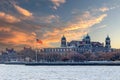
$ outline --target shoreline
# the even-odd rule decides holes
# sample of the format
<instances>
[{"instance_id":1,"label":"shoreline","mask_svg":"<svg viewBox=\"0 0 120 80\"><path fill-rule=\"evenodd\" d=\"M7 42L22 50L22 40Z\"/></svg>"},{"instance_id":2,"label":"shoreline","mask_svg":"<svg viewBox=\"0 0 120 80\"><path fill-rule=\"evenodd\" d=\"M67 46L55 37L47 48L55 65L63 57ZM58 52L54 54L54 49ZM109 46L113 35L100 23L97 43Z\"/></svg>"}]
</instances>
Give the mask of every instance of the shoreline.
<instances>
[{"instance_id":1,"label":"shoreline","mask_svg":"<svg viewBox=\"0 0 120 80\"><path fill-rule=\"evenodd\" d=\"M0 63L0 64L13 65L20 65L33 66L70 66L68 65L73 66L120 66L120 61L86 61L82 62L8 62Z\"/></svg>"},{"instance_id":2,"label":"shoreline","mask_svg":"<svg viewBox=\"0 0 120 80\"><path fill-rule=\"evenodd\" d=\"M43 62L45 63L37 62L39 63L33 62L35 63L32 62L30 63L25 63L25 65L32 66L45 66L43 65L48 66L68 66L66 65L75 66L120 66L120 62Z\"/></svg>"}]
</instances>

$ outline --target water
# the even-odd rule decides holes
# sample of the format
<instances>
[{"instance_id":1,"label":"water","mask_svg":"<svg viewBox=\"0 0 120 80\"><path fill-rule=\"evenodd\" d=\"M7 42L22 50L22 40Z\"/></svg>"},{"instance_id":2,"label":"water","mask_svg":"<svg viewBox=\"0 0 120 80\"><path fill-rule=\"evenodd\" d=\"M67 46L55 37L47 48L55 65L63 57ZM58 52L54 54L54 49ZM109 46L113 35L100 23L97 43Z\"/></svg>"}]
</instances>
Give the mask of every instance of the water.
<instances>
[{"instance_id":1,"label":"water","mask_svg":"<svg viewBox=\"0 0 120 80\"><path fill-rule=\"evenodd\" d=\"M120 80L120 66L32 66L16 65L6 65L0 64L0 80Z\"/></svg>"}]
</instances>

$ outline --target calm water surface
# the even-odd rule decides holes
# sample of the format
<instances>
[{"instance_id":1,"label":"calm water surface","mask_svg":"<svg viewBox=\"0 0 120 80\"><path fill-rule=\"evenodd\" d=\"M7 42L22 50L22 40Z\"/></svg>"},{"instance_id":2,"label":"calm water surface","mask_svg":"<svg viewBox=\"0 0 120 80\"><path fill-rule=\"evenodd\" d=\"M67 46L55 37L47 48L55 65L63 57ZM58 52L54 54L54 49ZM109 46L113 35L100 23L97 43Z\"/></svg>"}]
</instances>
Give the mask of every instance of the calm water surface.
<instances>
[{"instance_id":1,"label":"calm water surface","mask_svg":"<svg viewBox=\"0 0 120 80\"><path fill-rule=\"evenodd\" d=\"M120 66L32 66L16 65L6 65L0 64L0 80L120 80Z\"/></svg>"}]
</instances>

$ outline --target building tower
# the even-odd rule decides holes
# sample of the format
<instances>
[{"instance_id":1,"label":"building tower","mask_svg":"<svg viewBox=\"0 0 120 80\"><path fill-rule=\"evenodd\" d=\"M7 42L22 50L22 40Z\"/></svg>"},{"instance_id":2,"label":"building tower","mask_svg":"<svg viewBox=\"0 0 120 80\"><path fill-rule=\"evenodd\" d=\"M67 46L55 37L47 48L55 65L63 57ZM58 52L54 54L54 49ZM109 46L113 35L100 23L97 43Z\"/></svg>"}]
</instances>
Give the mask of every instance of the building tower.
<instances>
[{"instance_id":1,"label":"building tower","mask_svg":"<svg viewBox=\"0 0 120 80\"><path fill-rule=\"evenodd\" d=\"M85 51L91 52L92 50L91 40L89 35L87 34L85 38Z\"/></svg>"},{"instance_id":2,"label":"building tower","mask_svg":"<svg viewBox=\"0 0 120 80\"><path fill-rule=\"evenodd\" d=\"M61 39L61 47L67 47L66 40L65 36L63 34L63 37Z\"/></svg>"},{"instance_id":3,"label":"building tower","mask_svg":"<svg viewBox=\"0 0 120 80\"><path fill-rule=\"evenodd\" d=\"M87 33L87 36L85 38L85 43L86 45L90 45L91 41L90 37Z\"/></svg>"},{"instance_id":4,"label":"building tower","mask_svg":"<svg viewBox=\"0 0 120 80\"><path fill-rule=\"evenodd\" d=\"M109 36L107 36L105 41L105 45L106 51L111 51L111 41Z\"/></svg>"}]
</instances>

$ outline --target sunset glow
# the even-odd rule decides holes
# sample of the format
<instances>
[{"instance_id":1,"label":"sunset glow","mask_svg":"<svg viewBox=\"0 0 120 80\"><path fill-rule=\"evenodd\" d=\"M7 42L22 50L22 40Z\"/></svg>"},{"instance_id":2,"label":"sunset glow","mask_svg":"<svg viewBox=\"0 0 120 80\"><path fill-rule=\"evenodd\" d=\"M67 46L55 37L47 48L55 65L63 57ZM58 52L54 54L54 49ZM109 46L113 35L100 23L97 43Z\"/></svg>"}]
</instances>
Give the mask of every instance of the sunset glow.
<instances>
[{"instance_id":1,"label":"sunset glow","mask_svg":"<svg viewBox=\"0 0 120 80\"><path fill-rule=\"evenodd\" d=\"M59 47L60 45L60 40L63 35L65 35L67 39L67 41L76 40L80 40L88 33L91 37L91 41L96 41L105 42L105 38L108 34L109 35L111 39L111 44L112 48L120 48L120 36L119 38L120 30L120 5L120 1L118 0L87 0L89 1L83 0L1 0L0 5L0 50L2 50L6 48L11 48L20 49L26 46L34 47L36 44L36 39L39 39L44 43L39 45L39 47Z\"/></svg>"}]
</instances>

